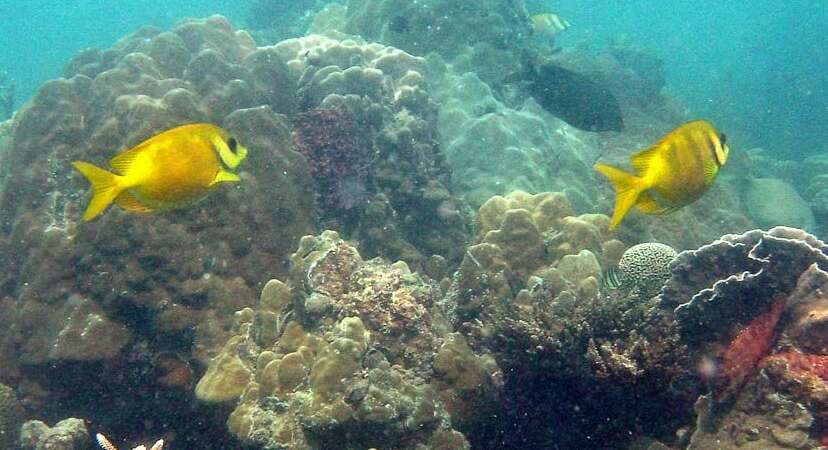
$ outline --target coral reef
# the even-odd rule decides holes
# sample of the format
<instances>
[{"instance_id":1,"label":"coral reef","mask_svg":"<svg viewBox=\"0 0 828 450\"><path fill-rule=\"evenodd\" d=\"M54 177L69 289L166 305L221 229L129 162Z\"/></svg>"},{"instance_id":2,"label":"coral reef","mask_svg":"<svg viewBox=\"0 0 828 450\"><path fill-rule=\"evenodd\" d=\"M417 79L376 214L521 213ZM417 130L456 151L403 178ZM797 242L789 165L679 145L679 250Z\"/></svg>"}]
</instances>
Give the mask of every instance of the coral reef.
<instances>
[{"instance_id":1,"label":"coral reef","mask_svg":"<svg viewBox=\"0 0 828 450\"><path fill-rule=\"evenodd\" d=\"M3 384L0 384L0 447L5 448L13 448L17 443L18 437L23 420L23 409L13 389Z\"/></svg>"},{"instance_id":2,"label":"coral reef","mask_svg":"<svg viewBox=\"0 0 828 450\"><path fill-rule=\"evenodd\" d=\"M476 419L481 410L493 409L497 385L493 377L498 367L490 357L475 354L459 335L449 334L439 290L400 262L389 264L378 259L364 261L356 249L331 230L320 235L303 237L291 259L290 285L274 279L265 286L258 306L237 311L234 333L198 384L197 394L201 400L237 402L227 422L232 433L247 443L272 448L469 448L466 439L451 426Z\"/></svg>"},{"instance_id":3,"label":"coral reef","mask_svg":"<svg viewBox=\"0 0 828 450\"><path fill-rule=\"evenodd\" d=\"M722 448L816 448L825 443L824 429L828 410L828 355L824 354L825 338L824 332L825 320L821 312L828 308L828 298L825 294L828 283L828 274L813 263L802 275L790 295L779 295L769 311L761 314L748 324L728 346L723 357L721 376L728 384L726 392L733 401L726 402L718 395L701 397L696 407L699 416L697 428L690 440L689 450L707 448L714 442ZM779 319L783 307L785 311L784 319ZM734 365L734 356L739 364Z\"/></svg>"},{"instance_id":4,"label":"coral reef","mask_svg":"<svg viewBox=\"0 0 828 450\"><path fill-rule=\"evenodd\" d=\"M439 127L441 143L448 163L454 171L458 189L472 205L478 207L493 195L505 195L515 190L523 190L529 192L564 191L579 210L594 210L596 205L592 199L597 197L597 185L592 173L591 162L597 159L600 146L597 138L589 133L572 128L542 109L534 100L529 100L520 107L511 108L497 100L490 87L471 71L460 75L437 58L431 58L431 76L436 87L435 94L442 101L439 113Z\"/></svg>"},{"instance_id":5,"label":"coral reef","mask_svg":"<svg viewBox=\"0 0 828 450\"><path fill-rule=\"evenodd\" d=\"M824 356L827 300L824 293L828 283L828 245L802 230L777 226L767 232L756 230L740 235L728 235L697 250L682 252L671 265L672 274L658 298L661 306L673 312L683 342L687 342L690 359L698 368L698 377L712 387L712 393L700 398L696 406L698 419L688 447L694 449L709 448L714 441L717 448L815 448L820 445L828 406L825 402L828 359Z\"/></svg>"},{"instance_id":6,"label":"coral reef","mask_svg":"<svg viewBox=\"0 0 828 450\"><path fill-rule=\"evenodd\" d=\"M47 82L15 116L7 148L0 156L0 250L6 256L0 264L3 304L1 347L11 373L20 364L42 377L38 380L55 398L87 388L102 376L98 360L155 359L145 353L181 352L189 359L206 361L219 349L231 327L232 312L256 301L255 288L266 280L260 269L266 267L275 274L285 271L283 260L300 236L315 229L315 212L305 207L313 198L304 156L292 150L289 121L279 113L296 112L296 86L285 63L265 49L257 49L247 33L234 30L224 18L216 16L205 20L187 21L166 32L146 27L116 43L111 49L84 51L67 65L64 78ZM122 148L137 144L159 130L196 120L221 124L249 148L251 155L241 168L242 184L221 190L189 210L141 217L113 210L97 221L79 227L81 205L85 202L83 185L68 163L75 159L102 162ZM96 380L64 384L49 372L71 369ZM114 424L115 434L124 435L123 425ZM157 387L148 378L138 383Z\"/></svg>"},{"instance_id":7,"label":"coral reef","mask_svg":"<svg viewBox=\"0 0 828 450\"><path fill-rule=\"evenodd\" d=\"M695 399L693 386L682 387L687 359L674 327L656 307L656 299L631 297L610 300L599 295L601 268L615 265L626 247L607 233L608 217L601 215L574 215L565 195L558 193L529 194L517 192L505 197L493 197L479 209L477 243L469 247L446 295L457 304L457 327L468 339L471 347L492 353L505 377L499 421L488 424L488 433L470 435L474 445L481 448L524 446L543 449L555 445L565 448L593 448L594 442L623 442L632 433L643 432L642 423L648 423L648 433L668 433L689 418L690 407ZM639 408L626 398L648 398L653 402ZM686 414L676 415L677 404L687 406ZM671 389L654 388L670 384Z\"/></svg>"},{"instance_id":8,"label":"coral reef","mask_svg":"<svg viewBox=\"0 0 828 450\"><path fill-rule=\"evenodd\" d=\"M435 253L453 262L460 260L462 244L467 240L467 221L462 202L451 193L451 180L436 138L436 110L425 82L425 61L393 47L361 41L357 38L335 39L316 35L281 42L272 48L287 64L299 87L301 108L307 112L297 119L293 134L297 148L307 155L311 173L317 174L318 196L322 216L330 220L324 224L342 229L344 234L358 241L366 256L381 255L392 260L402 259L418 270L426 259Z\"/></svg>"},{"instance_id":9,"label":"coral reef","mask_svg":"<svg viewBox=\"0 0 828 450\"><path fill-rule=\"evenodd\" d=\"M90 444L89 433L83 419L69 418L60 421L52 427L39 420L28 421L22 426L20 440L20 449L25 450L79 450L89 448Z\"/></svg>"},{"instance_id":10,"label":"coral reef","mask_svg":"<svg viewBox=\"0 0 828 450\"><path fill-rule=\"evenodd\" d=\"M828 269L828 247L821 241L801 230L784 227L776 227L766 232L754 230L741 235L728 235L696 250L682 252L672 263L672 274L659 297L660 303L666 308L673 308L684 338L690 342L717 341L735 324L744 324L770 305L775 295L788 295L794 287L800 275L812 264L816 263Z\"/></svg>"}]
</instances>

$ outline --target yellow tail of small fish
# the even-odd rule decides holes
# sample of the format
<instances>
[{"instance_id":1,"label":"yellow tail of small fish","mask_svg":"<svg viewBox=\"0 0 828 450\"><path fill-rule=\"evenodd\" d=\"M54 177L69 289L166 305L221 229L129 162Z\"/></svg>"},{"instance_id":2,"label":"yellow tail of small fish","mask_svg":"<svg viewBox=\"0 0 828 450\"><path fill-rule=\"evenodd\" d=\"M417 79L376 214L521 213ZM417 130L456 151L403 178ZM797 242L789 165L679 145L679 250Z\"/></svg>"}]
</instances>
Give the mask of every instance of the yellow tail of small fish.
<instances>
[{"instance_id":1,"label":"yellow tail of small fish","mask_svg":"<svg viewBox=\"0 0 828 450\"><path fill-rule=\"evenodd\" d=\"M646 189L643 179L633 175L614 167L598 163L594 165L595 169L606 177L614 187L616 194L615 204L613 214L609 226L610 230L614 229L621 221L627 213L637 202L641 193Z\"/></svg>"},{"instance_id":2,"label":"yellow tail of small fish","mask_svg":"<svg viewBox=\"0 0 828 450\"><path fill-rule=\"evenodd\" d=\"M73 161L72 166L85 176L91 185L93 191L93 195L86 210L83 215L83 220L87 222L93 219L111 204L119 194L123 191L123 187L119 183L119 176L91 164L80 161Z\"/></svg>"}]
</instances>

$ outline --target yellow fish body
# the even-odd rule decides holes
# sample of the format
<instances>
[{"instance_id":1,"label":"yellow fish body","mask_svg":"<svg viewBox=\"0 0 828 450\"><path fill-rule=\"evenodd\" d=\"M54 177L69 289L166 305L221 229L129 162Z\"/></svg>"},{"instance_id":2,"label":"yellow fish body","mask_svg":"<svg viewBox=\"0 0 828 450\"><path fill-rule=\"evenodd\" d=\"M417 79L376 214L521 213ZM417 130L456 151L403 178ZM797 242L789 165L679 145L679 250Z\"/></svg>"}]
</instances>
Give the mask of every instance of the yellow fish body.
<instances>
[{"instance_id":1,"label":"yellow fish body","mask_svg":"<svg viewBox=\"0 0 828 450\"><path fill-rule=\"evenodd\" d=\"M571 26L570 22L553 13L539 13L531 16L530 20L533 31L540 36L551 37L564 31Z\"/></svg>"},{"instance_id":2,"label":"yellow fish body","mask_svg":"<svg viewBox=\"0 0 828 450\"><path fill-rule=\"evenodd\" d=\"M181 126L164 131L117 155L110 160L111 172L82 161L73 161L72 165L91 183L93 195L83 216L84 221L91 221L113 202L126 211L145 213L183 207L202 199L219 182L238 182L240 177L227 169L235 169L247 154L247 150L225 131L215 125L204 123L195 123Z\"/></svg>"},{"instance_id":3,"label":"yellow fish body","mask_svg":"<svg viewBox=\"0 0 828 450\"><path fill-rule=\"evenodd\" d=\"M713 182L721 167L725 164L729 151L724 134L719 134L709 122L700 120L688 122L671 131L658 140L654 145L632 156L630 161L637 174L631 174L617 168L602 164L595 164L595 169L607 177L614 187L616 194L615 205L609 228L614 229L633 206L645 214L666 214L687 205L700 198Z\"/></svg>"}]
</instances>

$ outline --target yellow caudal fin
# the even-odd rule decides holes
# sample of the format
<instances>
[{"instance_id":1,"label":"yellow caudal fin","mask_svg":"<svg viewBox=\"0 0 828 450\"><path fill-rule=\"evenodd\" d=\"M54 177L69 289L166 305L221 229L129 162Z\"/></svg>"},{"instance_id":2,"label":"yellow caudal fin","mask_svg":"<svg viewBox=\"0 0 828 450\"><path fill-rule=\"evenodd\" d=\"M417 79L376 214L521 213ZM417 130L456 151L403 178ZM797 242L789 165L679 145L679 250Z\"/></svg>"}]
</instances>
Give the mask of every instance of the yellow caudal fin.
<instances>
[{"instance_id":1,"label":"yellow caudal fin","mask_svg":"<svg viewBox=\"0 0 828 450\"><path fill-rule=\"evenodd\" d=\"M616 194L615 204L613 214L609 226L610 230L614 229L621 221L627 213L637 202L640 194L644 191L645 187L642 178L637 177L617 168L599 163L594 165L595 169L606 177L614 187Z\"/></svg>"},{"instance_id":2,"label":"yellow caudal fin","mask_svg":"<svg viewBox=\"0 0 828 450\"><path fill-rule=\"evenodd\" d=\"M93 195L86 210L83 215L83 220L88 222L94 218L110 205L121 192L123 188L119 183L120 177L98 167L88 163L80 161L73 161L72 164L90 183L93 191Z\"/></svg>"}]
</instances>

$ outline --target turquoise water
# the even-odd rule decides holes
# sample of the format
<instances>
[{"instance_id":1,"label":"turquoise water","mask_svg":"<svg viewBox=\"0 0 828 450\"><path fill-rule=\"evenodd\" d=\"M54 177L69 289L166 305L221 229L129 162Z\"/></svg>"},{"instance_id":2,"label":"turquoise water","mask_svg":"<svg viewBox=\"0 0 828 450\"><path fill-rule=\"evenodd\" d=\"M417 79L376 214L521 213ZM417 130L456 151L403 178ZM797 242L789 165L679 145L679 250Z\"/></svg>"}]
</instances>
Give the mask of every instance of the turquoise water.
<instances>
[{"instance_id":1,"label":"turquoise water","mask_svg":"<svg viewBox=\"0 0 828 450\"><path fill-rule=\"evenodd\" d=\"M828 70L828 8L820 0L780 2L767 0L745 3L706 1L701 2L593 1L561 0L548 5L547 9L558 13L576 24L560 38L564 46L587 40L599 44L605 39L620 35L656 52L666 63L667 89L679 97L697 116L708 117L731 128L747 145L767 148L776 154L788 156L825 152L828 139ZM106 47L129 31L148 24L165 28L184 18L221 14L242 25L250 2L213 0L204 2L126 1L111 5L105 2L85 1L73 2L71 9L59 2L40 0L21 2L6 0L0 2L0 31L7 42L0 54L0 69L9 72L18 84L18 104L30 96L42 82L61 75L64 63L81 48ZM546 5L539 1L529 3L530 10L542 11Z\"/></svg>"},{"instance_id":2,"label":"turquoise water","mask_svg":"<svg viewBox=\"0 0 828 450\"><path fill-rule=\"evenodd\" d=\"M828 118L828 8L825 1L755 2L470 0L20 1L0 0L0 265L0 450L88 450L160 445L166 450L456 450L476 449L633 450L784 449L828 446L828 244ZM556 33L532 28L533 13L555 13L572 25Z\"/></svg>"}]
</instances>

